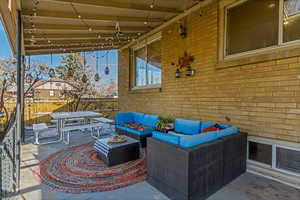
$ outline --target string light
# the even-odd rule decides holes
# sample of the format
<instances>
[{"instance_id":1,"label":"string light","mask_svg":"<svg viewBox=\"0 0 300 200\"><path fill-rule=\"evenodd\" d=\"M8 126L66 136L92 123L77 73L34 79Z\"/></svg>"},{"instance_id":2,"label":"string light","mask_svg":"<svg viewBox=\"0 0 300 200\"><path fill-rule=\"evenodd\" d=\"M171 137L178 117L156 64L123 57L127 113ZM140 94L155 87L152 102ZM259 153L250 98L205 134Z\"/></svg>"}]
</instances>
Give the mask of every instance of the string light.
<instances>
[{"instance_id":1,"label":"string light","mask_svg":"<svg viewBox=\"0 0 300 200\"><path fill-rule=\"evenodd\" d=\"M153 9L154 8L155 0L153 0L151 4L150 3L150 8Z\"/></svg>"}]
</instances>

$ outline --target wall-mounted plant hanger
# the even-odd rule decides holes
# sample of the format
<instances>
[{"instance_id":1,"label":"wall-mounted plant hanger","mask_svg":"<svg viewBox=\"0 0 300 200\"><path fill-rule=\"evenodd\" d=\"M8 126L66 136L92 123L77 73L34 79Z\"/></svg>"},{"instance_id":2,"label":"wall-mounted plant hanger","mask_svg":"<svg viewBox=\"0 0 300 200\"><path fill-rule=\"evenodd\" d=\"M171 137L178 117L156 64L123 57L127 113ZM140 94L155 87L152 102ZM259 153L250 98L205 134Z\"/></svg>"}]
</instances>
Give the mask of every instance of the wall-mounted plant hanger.
<instances>
[{"instance_id":1,"label":"wall-mounted plant hanger","mask_svg":"<svg viewBox=\"0 0 300 200\"><path fill-rule=\"evenodd\" d=\"M178 58L178 62L176 65L173 61L171 64L172 66L176 66L177 67L175 75L176 78L180 78L184 76L186 76L190 77L195 75L196 71L192 68L191 64L194 62L194 56L189 55L186 51L185 51L183 56Z\"/></svg>"}]
</instances>

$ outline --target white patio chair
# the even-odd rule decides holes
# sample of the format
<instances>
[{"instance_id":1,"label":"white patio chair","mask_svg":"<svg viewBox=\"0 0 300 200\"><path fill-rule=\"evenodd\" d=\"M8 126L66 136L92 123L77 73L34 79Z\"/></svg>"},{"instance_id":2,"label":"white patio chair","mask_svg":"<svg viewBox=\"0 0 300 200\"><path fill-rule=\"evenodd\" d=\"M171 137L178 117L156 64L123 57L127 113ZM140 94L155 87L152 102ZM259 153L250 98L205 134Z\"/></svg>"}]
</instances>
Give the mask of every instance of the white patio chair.
<instances>
[{"instance_id":1,"label":"white patio chair","mask_svg":"<svg viewBox=\"0 0 300 200\"><path fill-rule=\"evenodd\" d=\"M48 136L42 138L48 138L58 136L58 134L57 130L50 130L46 124L44 123L40 123L38 124L33 124L33 129L35 137L35 144L39 145L40 144L46 144L57 143L61 141L62 140L61 135L58 140L51 141L42 143L40 143L41 135L43 133ZM53 135L51 134L55 132L55 134Z\"/></svg>"}]
</instances>

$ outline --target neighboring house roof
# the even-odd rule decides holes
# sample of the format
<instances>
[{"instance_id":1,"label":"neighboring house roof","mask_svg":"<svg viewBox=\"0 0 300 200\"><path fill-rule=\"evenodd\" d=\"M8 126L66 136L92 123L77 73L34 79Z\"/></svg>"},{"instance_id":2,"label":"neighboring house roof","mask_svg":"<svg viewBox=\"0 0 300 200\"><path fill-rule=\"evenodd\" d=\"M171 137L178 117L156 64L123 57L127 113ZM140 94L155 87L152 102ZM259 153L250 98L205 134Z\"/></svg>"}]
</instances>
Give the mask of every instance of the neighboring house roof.
<instances>
[{"instance_id":1,"label":"neighboring house roof","mask_svg":"<svg viewBox=\"0 0 300 200\"><path fill-rule=\"evenodd\" d=\"M74 84L69 81L64 80L56 78L52 78L54 79L46 80L41 80L39 81L32 87L34 90L39 89L47 89L51 90L52 89L61 90L68 89L66 90L71 90L75 88L76 87L75 84ZM60 86L53 86L52 87L53 83L62 83L62 85Z\"/></svg>"}]
</instances>

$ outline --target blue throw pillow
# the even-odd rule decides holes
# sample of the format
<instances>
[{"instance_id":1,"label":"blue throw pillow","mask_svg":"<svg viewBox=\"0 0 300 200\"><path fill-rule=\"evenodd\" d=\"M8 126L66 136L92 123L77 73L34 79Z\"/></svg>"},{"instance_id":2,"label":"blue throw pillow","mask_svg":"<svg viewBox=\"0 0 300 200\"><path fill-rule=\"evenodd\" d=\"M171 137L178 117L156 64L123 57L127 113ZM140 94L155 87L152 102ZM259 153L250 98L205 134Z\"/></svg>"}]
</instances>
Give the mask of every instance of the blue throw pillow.
<instances>
[{"instance_id":1,"label":"blue throw pillow","mask_svg":"<svg viewBox=\"0 0 300 200\"><path fill-rule=\"evenodd\" d=\"M176 119L175 122L175 132L180 133L186 134L188 135L192 135L199 134L200 130L200 122L198 121L192 120L180 119Z\"/></svg>"},{"instance_id":2,"label":"blue throw pillow","mask_svg":"<svg viewBox=\"0 0 300 200\"><path fill-rule=\"evenodd\" d=\"M138 124L143 124L144 115L146 114L140 113L133 113L135 123Z\"/></svg>"},{"instance_id":3,"label":"blue throw pillow","mask_svg":"<svg viewBox=\"0 0 300 200\"><path fill-rule=\"evenodd\" d=\"M143 120L143 125L152 127L156 127L156 123L158 119L159 121L159 116L147 114L145 114Z\"/></svg>"}]
</instances>

